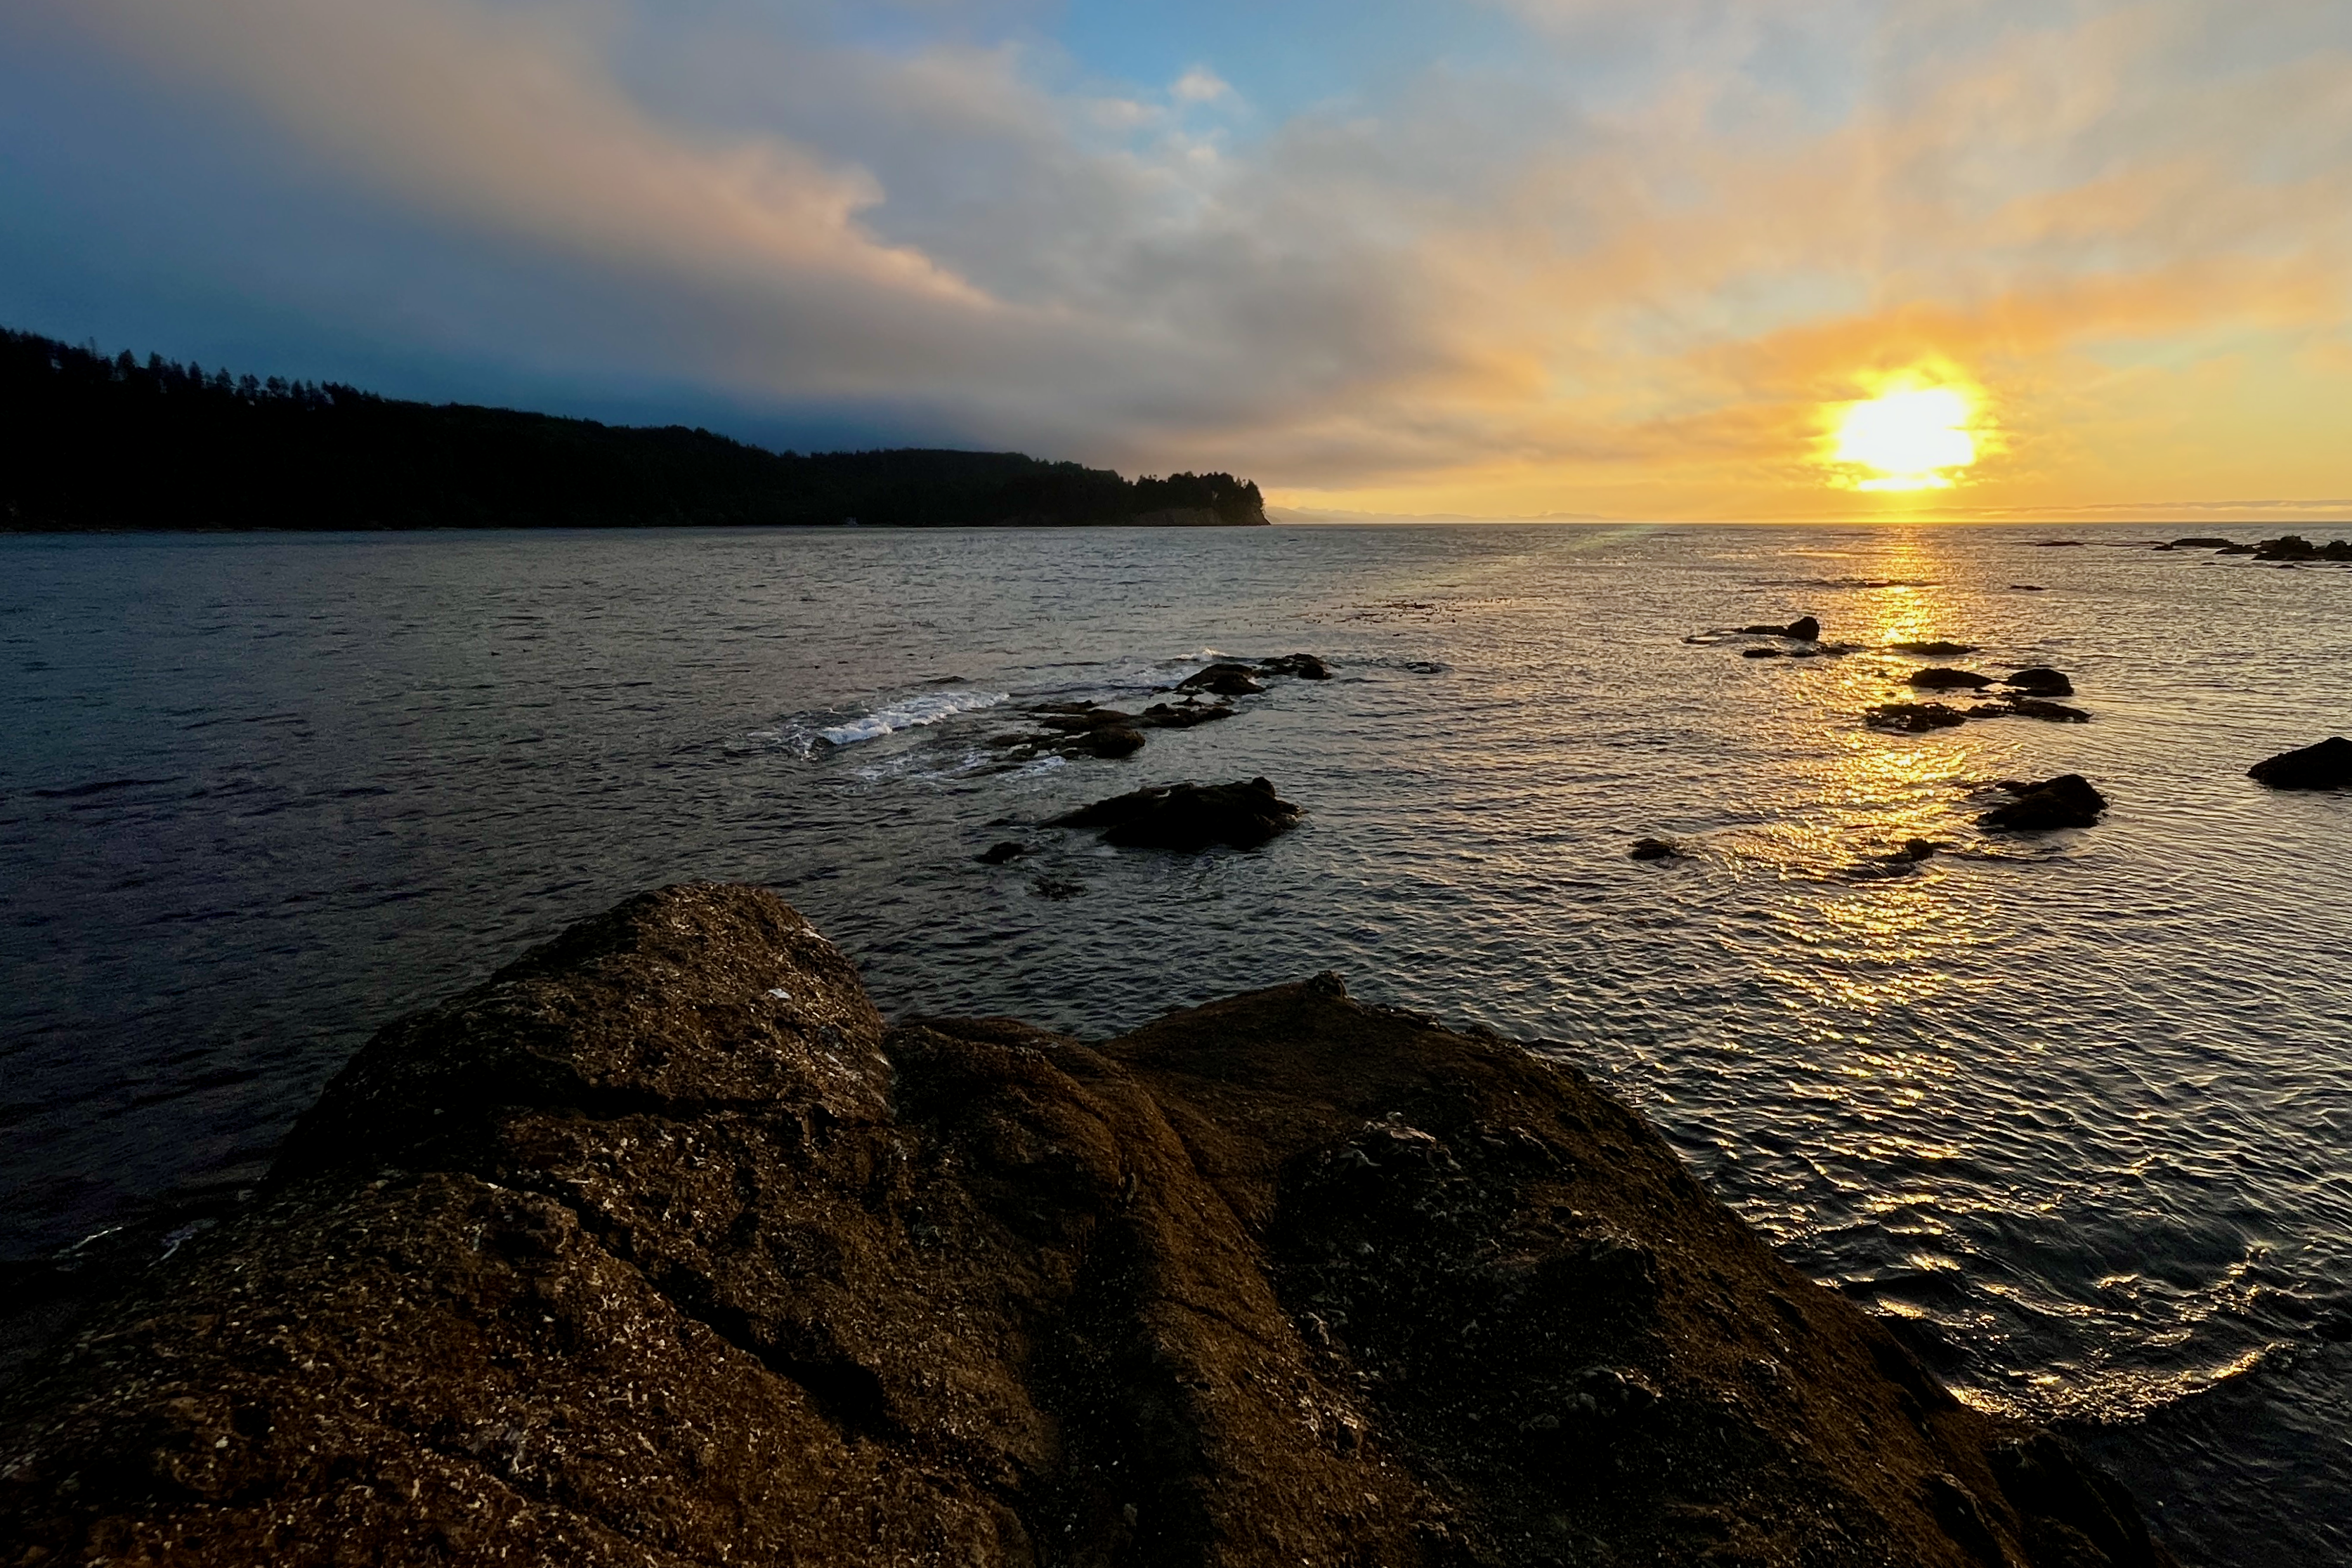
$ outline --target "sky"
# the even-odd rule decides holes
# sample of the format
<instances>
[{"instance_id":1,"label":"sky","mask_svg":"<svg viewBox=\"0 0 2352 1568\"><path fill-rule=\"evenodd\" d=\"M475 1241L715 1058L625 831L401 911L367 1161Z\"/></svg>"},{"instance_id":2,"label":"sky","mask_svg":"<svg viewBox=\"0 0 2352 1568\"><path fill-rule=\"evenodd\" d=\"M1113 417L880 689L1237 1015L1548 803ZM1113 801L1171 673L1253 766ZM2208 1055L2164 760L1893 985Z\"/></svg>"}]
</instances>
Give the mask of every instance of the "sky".
<instances>
[{"instance_id":1,"label":"sky","mask_svg":"<svg viewBox=\"0 0 2352 1568\"><path fill-rule=\"evenodd\" d=\"M2352 516L2352 6L2342 0L13 0L0 10L0 325L248 372L641 423L696 423L782 448L917 444L1021 449L1142 473L1221 468L1255 479L1288 516L2330 521Z\"/></svg>"}]
</instances>

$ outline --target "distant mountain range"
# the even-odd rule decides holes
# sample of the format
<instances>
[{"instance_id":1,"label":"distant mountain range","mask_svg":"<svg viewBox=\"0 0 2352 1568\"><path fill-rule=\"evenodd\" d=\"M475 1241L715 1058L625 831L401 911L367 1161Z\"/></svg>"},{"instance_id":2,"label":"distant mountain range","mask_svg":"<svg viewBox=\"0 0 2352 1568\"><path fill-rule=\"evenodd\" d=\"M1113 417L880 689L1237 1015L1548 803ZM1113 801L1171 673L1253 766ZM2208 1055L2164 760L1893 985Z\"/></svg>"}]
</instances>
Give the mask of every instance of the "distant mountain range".
<instances>
[{"instance_id":1,"label":"distant mountain range","mask_svg":"<svg viewBox=\"0 0 2352 1568\"><path fill-rule=\"evenodd\" d=\"M58 531L787 525L1265 525L1259 488L1223 473L1127 479L1113 471L1005 453L908 448L812 454L775 453L694 427L625 427L520 411L390 399L344 385L291 383L100 352L0 328L0 529Z\"/></svg>"}]
</instances>

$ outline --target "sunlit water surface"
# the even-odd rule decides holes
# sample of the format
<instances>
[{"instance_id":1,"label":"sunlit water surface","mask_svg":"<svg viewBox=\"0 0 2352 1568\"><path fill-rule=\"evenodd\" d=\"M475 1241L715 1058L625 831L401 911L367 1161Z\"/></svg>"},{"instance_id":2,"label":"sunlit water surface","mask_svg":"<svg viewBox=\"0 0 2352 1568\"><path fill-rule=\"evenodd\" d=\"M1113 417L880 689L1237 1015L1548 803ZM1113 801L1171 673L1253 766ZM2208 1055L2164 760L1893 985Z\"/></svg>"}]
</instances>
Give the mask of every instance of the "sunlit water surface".
<instances>
[{"instance_id":1,"label":"sunlit water surface","mask_svg":"<svg viewBox=\"0 0 2352 1568\"><path fill-rule=\"evenodd\" d=\"M2137 1489L2186 1559L2229 1564L2352 1562L2352 797L2268 795L2243 776L2250 762L2352 726L2352 574L2122 548L2148 531L2093 531L2067 549L2009 530L1489 528L1212 531L619 533L0 540L0 1253L21 1258L67 1244L179 1187L251 1180L287 1124L376 1023L468 984L572 920L661 881L719 877L773 884L853 954L887 1012L1000 1012L1102 1037L1172 1006L1337 967L1357 994L1548 1043L1617 1085L1790 1259L1885 1315L1974 1404L2066 1421ZM1937 636L1985 645L1977 668L2052 663L2074 675L2086 727L2006 720L1914 737L1856 722L1916 661L1884 654L1754 661L1694 633L1804 613L1854 645ZM1231 721L1155 737L1129 761L1025 759L997 747L1027 700L1141 697L1215 651L1327 657L1334 680L1280 682ZM1303 827L1259 852L1173 858L1027 825L1140 782L1265 775L1309 812ZM2020 841L1979 832L1990 780L2084 773L2116 803L2102 826ZM1653 834L1683 840L1690 858L1636 864L1627 846ZM1915 868L1880 858L1912 837L1952 847ZM1040 853L998 868L972 858L1007 837Z\"/></svg>"}]
</instances>

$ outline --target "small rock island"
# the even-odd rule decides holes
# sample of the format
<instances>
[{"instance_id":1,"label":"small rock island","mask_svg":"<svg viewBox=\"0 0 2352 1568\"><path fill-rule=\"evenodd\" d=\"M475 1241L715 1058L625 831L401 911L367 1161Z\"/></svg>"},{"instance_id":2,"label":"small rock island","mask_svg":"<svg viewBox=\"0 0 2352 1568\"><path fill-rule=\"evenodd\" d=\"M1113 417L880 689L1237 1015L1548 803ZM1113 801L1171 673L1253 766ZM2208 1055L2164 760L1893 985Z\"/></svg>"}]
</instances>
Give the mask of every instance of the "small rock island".
<instances>
[{"instance_id":1,"label":"small rock island","mask_svg":"<svg viewBox=\"0 0 2352 1568\"><path fill-rule=\"evenodd\" d=\"M11 1563L1119 1564L1725 1564L2060 1568L2168 1564L2127 1497L2053 1434L1962 1407L1877 1321L1784 1265L1693 1178L1651 1126L1575 1069L1523 1045L1357 1001L1329 974L1170 1015L1118 1039L1090 1045L1002 1018L884 1022L845 955L769 892L694 884L639 896L535 949L473 990L383 1028L298 1122L256 1201L151 1269L48 1352L0 1410L0 1537Z\"/></svg>"}]
</instances>

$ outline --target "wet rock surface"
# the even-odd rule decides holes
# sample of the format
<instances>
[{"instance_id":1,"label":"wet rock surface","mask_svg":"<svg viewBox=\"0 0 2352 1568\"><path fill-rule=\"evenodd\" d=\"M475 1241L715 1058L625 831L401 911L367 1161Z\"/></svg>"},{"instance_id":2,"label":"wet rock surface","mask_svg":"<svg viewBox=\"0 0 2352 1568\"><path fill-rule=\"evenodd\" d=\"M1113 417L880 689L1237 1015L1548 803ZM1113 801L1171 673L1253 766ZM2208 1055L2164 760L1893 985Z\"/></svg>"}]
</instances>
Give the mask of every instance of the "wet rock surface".
<instances>
[{"instance_id":1,"label":"wet rock surface","mask_svg":"<svg viewBox=\"0 0 2352 1568\"><path fill-rule=\"evenodd\" d=\"M1940 658L1963 656L1979 651L1977 646L1942 639L1896 641L1886 646L1890 651L1922 657Z\"/></svg>"},{"instance_id":2,"label":"wet rock surface","mask_svg":"<svg viewBox=\"0 0 2352 1568\"><path fill-rule=\"evenodd\" d=\"M2341 736L2329 738L2315 744L2270 757L2248 769L2249 776L2272 788L2283 790L2330 790L2352 788L2352 741Z\"/></svg>"},{"instance_id":3,"label":"wet rock surface","mask_svg":"<svg viewBox=\"0 0 2352 1568\"><path fill-rule=\"evenodd\" d=\"M0 1536L16 1562L491 1563L1489 1564L1706 1563L1823 1568L2164 1565L2127 1498L2056 1436L1960 1407L1876 1321L1779 1262L1691 1177L1650 1126L1572 1069L1519 1047L1350 1001L1335 975L1229 999L1093 1047L1004 1020L916 1020L887 1031L843 955L769 893L699 885L643 896L574 929L446 1005L389 1025L331 1084L291 1135L262 1200L202 1236L71 1334L0 1410Z\"/></svg>"},{"instance_id":4,"label":"wet rock surface","mask_svg":"<svg viewBox=\"0 0 2352 1568\"><path fill-rule=\"evenodd\" d=\"M1220 844L1244 849L1261 845L1294 825L1303 814L1300 807L1279 798L1269 780L1260 777L1244 783L1202 786L1188 783L1169 786L1148 786L1052 819L1048 826L1102 829L1105 840L1117 846L1197 851Z\"/></svg>"},{"instance_id":5,"label":"wet rock surface","mask_svg":"<svg viewBox=\"0 0 2352 1568\"><path fill-rule=\"evenodd\" d=\"M2080 774L2068 774L2038 783L2004 782L2000 786L2017 798L1979 816L1980 826L2015 830L2039 831L2095 826L2108 804L2105 797Z\"/></svg>"},{"instance_id":6,"label":"wet rock surface","mask_svg":"<svg viewBox=\"0 0 2352 1568\"><path fill-rule=\"evenodd\" d=\"M1629 858L1637 860L1647 861L1685 858L1686 853L1678 843L1671 839L1657 837L1644 837L1635 840L1628 852Z\"/></svg>"}]
</instances>

